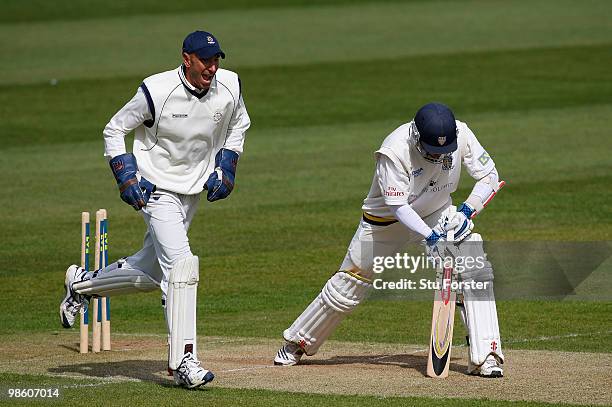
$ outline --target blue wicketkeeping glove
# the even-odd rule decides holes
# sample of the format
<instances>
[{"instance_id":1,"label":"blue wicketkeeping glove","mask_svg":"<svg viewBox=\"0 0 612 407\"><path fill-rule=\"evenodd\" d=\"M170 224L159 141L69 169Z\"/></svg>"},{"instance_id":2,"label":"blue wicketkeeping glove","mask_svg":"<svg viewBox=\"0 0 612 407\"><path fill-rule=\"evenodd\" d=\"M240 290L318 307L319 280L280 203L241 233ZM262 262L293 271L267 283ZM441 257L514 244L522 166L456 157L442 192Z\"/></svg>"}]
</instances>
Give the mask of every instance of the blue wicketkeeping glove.
<instances>
[{"instance_id":1,"label":"blue wicketkeeping glove","mask_svg":"<svg viewBox=\"0 0 612 407\"><path fill-rule=\"evenodd\" d=\"M236 152L226 149L222 149L215 155L215 170L209 177L204 186L204 189L208 191L207 196L207 200L211 202L226 198L232 191L234 187L236 168L239 156Z\"/></svg>"},{"instance_id":2,"label":"blue wicketkeeping glove","mask_svg":"<svg viewBox=\"0 0 612 407\"><path fill-rule=\"evenodd\" d=\"M156 186L143 177L138 182L137 175L138 169L136 159L132 153L127 153L112 158L109 163L118 185L121 199L125 202L132 206L136 211L146 206L151 194L156 191Z\"/></svg>"}]
</instances>

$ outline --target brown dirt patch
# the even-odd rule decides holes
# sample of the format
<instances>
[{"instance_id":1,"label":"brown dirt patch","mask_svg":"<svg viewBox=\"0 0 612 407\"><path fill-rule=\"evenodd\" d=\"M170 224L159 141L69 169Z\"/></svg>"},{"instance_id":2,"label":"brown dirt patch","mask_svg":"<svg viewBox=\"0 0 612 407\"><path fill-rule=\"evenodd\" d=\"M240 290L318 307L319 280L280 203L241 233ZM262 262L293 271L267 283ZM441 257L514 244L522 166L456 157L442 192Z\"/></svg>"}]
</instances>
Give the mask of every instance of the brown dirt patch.
<instances>
[{"instance_id":1,"label":"brown dirt patch","mask_svg":"<svg viewBox=\"0 0 612 407\"><path fill-rule=\"evenodd\" d=\"M240 388L250 388L328 394L351 394L385 396L410 396L484 398L504 400L521 400L583 404L612 404L612 354L517 350L506 350L505 378L500 379L485 379L466 375L466 348L454 347L450 376L442 381L425 377L426 351L415 345L352 343L329 341L317 356L305 358L303 365L291 367L274 367L271 361L281 341L255 338L228 338L206 337L200 339L200 356L205 366L217 375L212 386ZM141 336L114 335L112 352L78 355L78 332L62 333L30 336L26 338L5 336L0 354L0 372L88 378L105 381L152 381L165 385L172 384L166 373L166 354L165 337L161 335Z\"/></svg>"}]
</instances>

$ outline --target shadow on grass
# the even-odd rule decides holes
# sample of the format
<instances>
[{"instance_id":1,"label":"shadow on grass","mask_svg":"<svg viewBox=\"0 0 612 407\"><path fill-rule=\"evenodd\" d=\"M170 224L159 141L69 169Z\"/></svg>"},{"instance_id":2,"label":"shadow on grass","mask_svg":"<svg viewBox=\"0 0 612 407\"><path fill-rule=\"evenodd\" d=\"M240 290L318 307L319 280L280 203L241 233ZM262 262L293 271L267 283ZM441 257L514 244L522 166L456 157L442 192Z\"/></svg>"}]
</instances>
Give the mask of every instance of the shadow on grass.
<instances>
[{"instance_id":1,"label":"shadow on grass","mask_svg":"<svg viewBox=\"0 0 612 407\"><path fill-rule=\"evenodd\" d=\"M382 365L395 366L403 368L416 370L424 376L426 376L427 362L427 355L401 354L384 354L380 355L356 356L337 356L322 360L312 359L302 359L300 365L309 366L343 365L350 364ZM456 361L461 358L451 358L450 371L466 374L466 366L452 361Z\"/></svg>"},{"instance_id":2,"label":"shadow on grass","mask_svg":"<svg viewBox=\"0 0 612 407\"><path fill-rule=\"evenodd\" d=\"M84 378L94 378L107 379L121 377L138 381L150 382L158 384L165 387L174 387L176 386L172 378L167 373L167 362L164 360L126 360L124 361L92 362L88 363L79 363L62 365L48 369L48 372L59 375L80 376Z\"/></svg>"}]
</instances>

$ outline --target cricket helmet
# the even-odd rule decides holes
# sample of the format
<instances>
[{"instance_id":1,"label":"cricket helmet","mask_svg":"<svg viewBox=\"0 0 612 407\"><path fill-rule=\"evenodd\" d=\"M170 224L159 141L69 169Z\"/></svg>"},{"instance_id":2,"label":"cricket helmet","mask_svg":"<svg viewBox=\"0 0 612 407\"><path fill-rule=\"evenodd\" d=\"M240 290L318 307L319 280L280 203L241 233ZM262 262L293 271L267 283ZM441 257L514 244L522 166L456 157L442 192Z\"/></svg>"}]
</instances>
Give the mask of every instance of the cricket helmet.
<instances>
[{"instance_id":1,"label":"cricket helmet","mask_svg":"<svg viewBox=\"0 0 612 407\"><path fill-rule=\"evenodd\" d=\"M428 161L437 163L442 162L444 157L453 153L457 148L457 130L455 118L453 112L446 105L439 103L433 102L425 105L418 110L415 116L413 129L417 140L416 147Z\"/></svg>"}]
</instances>

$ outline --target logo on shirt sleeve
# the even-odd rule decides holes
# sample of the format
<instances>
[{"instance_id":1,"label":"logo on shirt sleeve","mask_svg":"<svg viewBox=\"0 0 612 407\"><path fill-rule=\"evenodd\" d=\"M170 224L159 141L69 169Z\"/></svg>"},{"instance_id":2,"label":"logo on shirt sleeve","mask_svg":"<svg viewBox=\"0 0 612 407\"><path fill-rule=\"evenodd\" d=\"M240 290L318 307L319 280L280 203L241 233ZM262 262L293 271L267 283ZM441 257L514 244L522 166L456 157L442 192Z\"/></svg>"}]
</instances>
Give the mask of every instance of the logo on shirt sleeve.
<instances>
[{"instance_id":1,"label":"logo on shirt sleeve","mask_svg":"<svg viewBox=\"0 0 612 407\"><path fill-rule=\"evenodd\" d=\"M491 158L487 152L485 150L482 155L478 158L478 160L483 166L487 164L491 159Z\"/></svg>"},{"instance_id":2,"label":"logo on shirt sleeve","mask_svg":"<svg viewBox=\"0 0 612 407\"><path fill-rule=\"evenodd\" d=\"M402 191L399 191L396 187L390 186L389 186L385 192L385 196L390 197L400 197L405 195L406 194Z\"/></svg>"}]
</instances>

